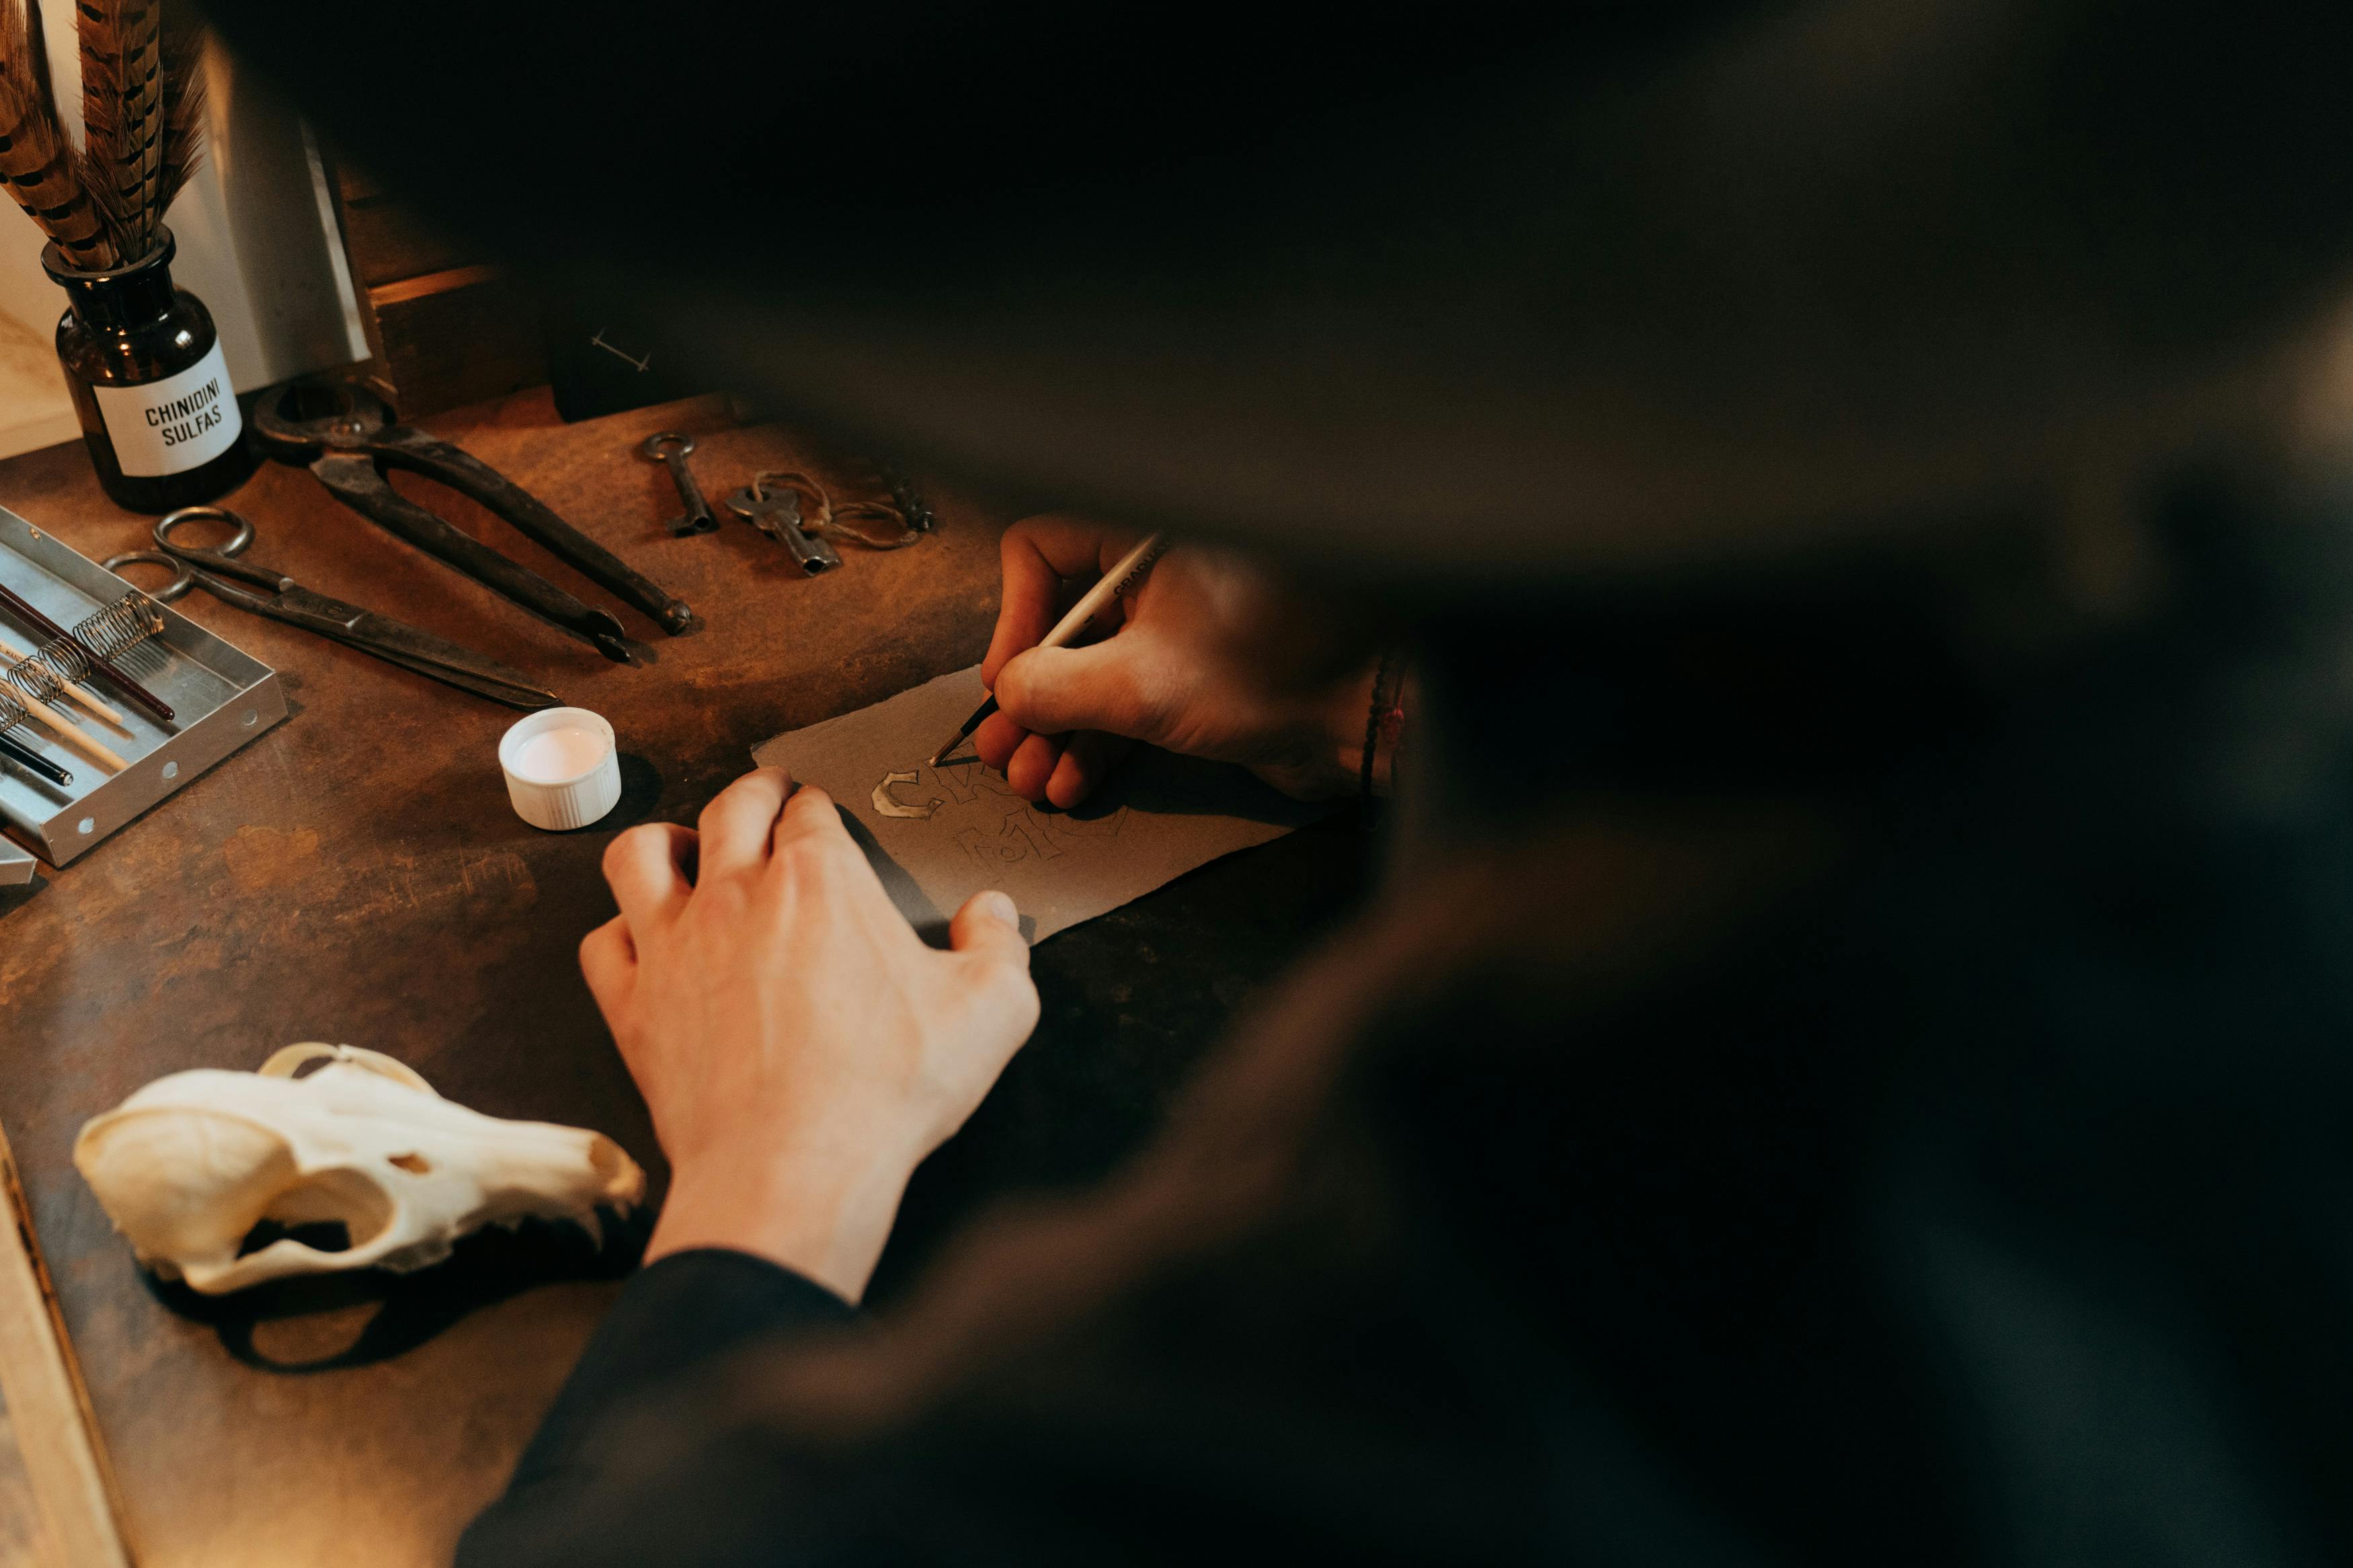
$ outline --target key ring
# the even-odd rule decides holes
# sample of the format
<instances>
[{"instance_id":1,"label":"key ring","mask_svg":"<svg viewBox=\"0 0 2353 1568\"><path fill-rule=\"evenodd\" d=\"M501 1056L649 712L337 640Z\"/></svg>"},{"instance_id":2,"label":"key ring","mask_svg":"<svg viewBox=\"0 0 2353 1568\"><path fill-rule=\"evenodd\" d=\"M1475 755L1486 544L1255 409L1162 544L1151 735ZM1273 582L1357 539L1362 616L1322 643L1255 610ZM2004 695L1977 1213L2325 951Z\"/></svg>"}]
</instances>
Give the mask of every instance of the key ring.
<instances>
[{"instance_id":1,"label":"key ring","mask_svg":"<svg viewBox=\"0 0 2353 1568\"><path fill-rule=\"evenodd\" d=\"M801 525L803 533L818 538L847 538L877 551L898 549L915 542L922 536L906 517L888 503L854 500L837 507L822 483L803 470L767 470L756 474L752 487L755 498L771 493L768 482L798 494L808 510ZM849 525L849 519L881 519L899 524L899 532L887 536Z\"/></svg>"}]
</instances>

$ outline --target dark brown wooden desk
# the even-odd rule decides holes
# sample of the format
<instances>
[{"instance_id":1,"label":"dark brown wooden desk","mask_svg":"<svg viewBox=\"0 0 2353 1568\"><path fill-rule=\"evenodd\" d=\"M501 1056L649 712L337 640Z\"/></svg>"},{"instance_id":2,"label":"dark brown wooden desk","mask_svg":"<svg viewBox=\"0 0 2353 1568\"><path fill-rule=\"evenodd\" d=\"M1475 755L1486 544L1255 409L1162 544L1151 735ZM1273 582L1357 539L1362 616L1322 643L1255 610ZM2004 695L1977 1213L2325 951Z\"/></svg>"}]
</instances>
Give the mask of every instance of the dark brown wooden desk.
<instances>
[{"instance_id":1,"label":"dark brown wooden desk","mask_svg":"<svg viewBox=\"0 0 2353 1568\"><path fill-rule=\"evenodd\" d=\"M938 535L894 554L846 549L843 571L807 580L748 527L676 541L661 526L678 509L667 473L635 451L651 431L687 430L707 489L822 457L776 428L733 429L715 399L564 427L542 392L429 420L696 606L705 628L669 639L631 610L618 613L659 660L642 670L615 667L332 504L305 470L267 467L228 501L262 528L257 555L314 587L392 614L526 670L614 722L627 760L622 807L596 828L554 836L526 828L506 805L493 748L512 713L195 594L181 607L284 674L294 718L70 867L0 895L0 1105L125 1502L132 1552L145 1565L420 1564L444 1560L464 1521L494 1493L617 1287L558 1236L494 1238L435 1273L264 1321L172 1300L146 1282L69 1162L79 1125L160 1074L198 1066L252 1068L279 1045L316 1038L387 1050L421 1068L447 1096L491 1113L586 1125L612 1133L660 1179L647 1118L576 973L577 939L611 911L597 864L614 830L649 817L689 821L767 735L866 704L979 657L995 613L998 520L940 493ZM1340 821L1217 865L1037 950L1043 1025L980 1117L920 1175L874 1298L905 1289L931 1244L992 1192L1090 1179L1130 1149L1236 1004L1285 964L1354 898L1364 859L1361 837ZM95 558L142 544L149 523L111 507L77 445L0 462L0 501ZM401 489L595 603L608 599L461 499L403 478Z\"/></svg>"}]
</instances>

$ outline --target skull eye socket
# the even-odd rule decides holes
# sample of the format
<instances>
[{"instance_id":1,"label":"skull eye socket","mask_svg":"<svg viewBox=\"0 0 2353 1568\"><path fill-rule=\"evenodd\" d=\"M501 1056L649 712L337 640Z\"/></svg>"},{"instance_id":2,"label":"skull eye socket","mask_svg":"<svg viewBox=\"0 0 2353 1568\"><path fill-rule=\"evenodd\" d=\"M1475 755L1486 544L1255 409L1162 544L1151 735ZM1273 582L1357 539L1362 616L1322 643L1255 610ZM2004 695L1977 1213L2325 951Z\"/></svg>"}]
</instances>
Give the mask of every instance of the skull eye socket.
<instances>
[{"instance_id":1,"label":"skull eye socket","mask_svg":"<svg viewBox=\"0 0 2353 1568\"><path fill-rule=\"evenodd\" d=\"M429 1174L433 1169L431 1163L415 1152L388 1156L387 1163L402 1170L417 1175Z\"/></svg>"},{"instance_id":2,"label":"skull eye socket","mask_svg":"<svg viewBox=\"0 0 2353 1568\"><path fill-rule=\"evenodd\" d=\"M133 1113L112 1121L77 1145L77 1162L96 1189L118 1194L109 1209L142 1258L184 1268L187 1260L241 1256L277 1239L290 1239L317 1250L339 1252L364 1247L382 1235L396 1217L396 1202L378 1178L355 1169L332 1169L303 1175L284 1136L247 1119L191 1109Z\"/></svg>"},{"instance_id":3,"label":"skull eye socket","mask_svg":"<svg viewBox=\"0 0 2353 1568\"><path fill-rule=\"evenodd\" d=\"M279 1220L266 1218L257 1222L241 1241L236 1255L244 1258L280 1240L290 1240L318 1252L338 1253L349 1250L352 1244L348 1226L340 1220L309 1222L291 1226Z\"/></svg>"},{"instance_id":4,"label":"skull eye socket","mask_svg":"<svg viewBox=\"0 0 2353 1568\"><path fill-rule=\"evenodd\" d=\"M389 1226L395 1216L394 1200L360 1171L330 1169L280 1191L270 1200L259 1219L282 1225L287 1235L313 1246L312 1235L332 1236L320 1227L341 1226L346 1239L343 1247L323 1247L320 1250L345 1250L368 1245Z\"/></svg>"}]
</instances>

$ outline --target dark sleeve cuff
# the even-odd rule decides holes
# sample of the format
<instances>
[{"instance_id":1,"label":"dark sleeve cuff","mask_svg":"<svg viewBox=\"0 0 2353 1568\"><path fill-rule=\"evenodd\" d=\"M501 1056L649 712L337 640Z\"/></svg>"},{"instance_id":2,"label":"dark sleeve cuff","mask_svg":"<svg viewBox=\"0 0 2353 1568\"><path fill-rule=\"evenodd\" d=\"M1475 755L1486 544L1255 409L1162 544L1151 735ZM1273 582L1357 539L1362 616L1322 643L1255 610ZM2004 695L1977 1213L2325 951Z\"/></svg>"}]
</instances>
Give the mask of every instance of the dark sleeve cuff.
<instances>
[{"instance_id":1,"label":"dark sleeve cuff","mask_svg":"<svg viewBox=\"0 0 2353 1568\"><path fill-rule=\"evenodd\" d=\"M572 1464L589 1436L613 1410L754 1338L809 1326L839 1325L855 1320L855 1309L821 1286L765 1259L729 1249L705 1248L670 1254L634 1274L594 1336L520 1462L509 1488L512 1494Z\"/></svg>"}]
</instances>

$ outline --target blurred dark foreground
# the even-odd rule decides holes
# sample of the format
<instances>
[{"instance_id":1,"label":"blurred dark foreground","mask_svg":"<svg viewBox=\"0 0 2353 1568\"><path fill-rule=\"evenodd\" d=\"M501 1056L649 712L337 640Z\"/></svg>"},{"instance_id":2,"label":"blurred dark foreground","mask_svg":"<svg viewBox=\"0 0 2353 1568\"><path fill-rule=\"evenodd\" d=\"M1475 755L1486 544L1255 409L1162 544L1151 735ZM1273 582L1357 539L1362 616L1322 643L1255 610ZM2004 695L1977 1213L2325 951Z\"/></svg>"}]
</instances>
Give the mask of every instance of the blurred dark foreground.
<instances>
[{"instance_id":1,"label":"blurred dark foreground","mask_svg":"<svg viewBox=\"0 0 2353 1568\"><path fill-rule=\"evenodd\" d=\"M466 1563L2299 1563L2353 1560L2353 561L2325 326L2348 281L2353 12L2283 5L1601 5L1392 23L1213 5L1114 18L1075 7L779 8L750 14L417 5L399 26L260 0L218 0L225 35L411 195L556 282L638 288L718 377L999 487L1245 542L1314 574L1417 650L1423 677L1388 883L1356 927L1266 1002L1203 1072L1172 1129L1100 1190L990 1219L863 1325L781 1279L640 1275Z\"/></svg>"}]
</instances>

